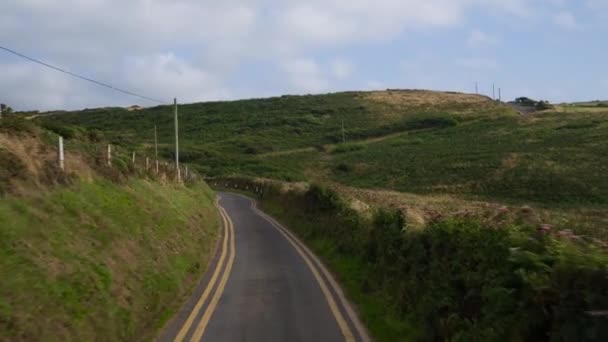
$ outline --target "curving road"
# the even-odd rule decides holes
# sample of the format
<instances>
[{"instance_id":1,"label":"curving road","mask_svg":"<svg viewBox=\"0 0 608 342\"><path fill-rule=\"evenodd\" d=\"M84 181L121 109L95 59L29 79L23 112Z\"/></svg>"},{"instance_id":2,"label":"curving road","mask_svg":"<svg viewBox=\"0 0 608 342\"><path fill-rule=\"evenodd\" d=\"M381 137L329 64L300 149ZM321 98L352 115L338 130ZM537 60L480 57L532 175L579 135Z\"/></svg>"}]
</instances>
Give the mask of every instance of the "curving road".
<instances>
[{"instance_id":1,"label":"curving road","mask_svg":"<svg viewBox=\"0 0 608 342\"><path fill-rule=\"evenodd\" d=\"M220 193L218 207L223 223L223 232L215 257L192 297L161 333L158 341L258 341L262 342L287 341L369 341L368 335L334 279L316 257L293 235L273 219L257 209L254 201L243 196L227 193Z\"/></svg>"}]
</instances>

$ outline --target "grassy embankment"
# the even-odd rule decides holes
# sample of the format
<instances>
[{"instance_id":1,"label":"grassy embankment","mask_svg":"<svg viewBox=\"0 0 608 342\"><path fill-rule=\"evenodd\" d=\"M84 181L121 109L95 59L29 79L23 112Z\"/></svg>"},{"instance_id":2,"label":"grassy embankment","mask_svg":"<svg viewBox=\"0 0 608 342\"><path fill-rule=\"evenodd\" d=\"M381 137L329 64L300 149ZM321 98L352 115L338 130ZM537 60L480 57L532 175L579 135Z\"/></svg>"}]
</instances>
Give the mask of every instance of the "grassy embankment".
<instances>
[{"instance_id":1,"label":"grassy embankment","mask_svg":"<svg viewBox=\"0 0 608 342\"><path fill-rule=\"evenodd\" d=\"M118 155L111 170L95 162L94 148L95 142L88 139L66 141L66 173L60 172L55 164L54 135L27 122L5 118L0 123L0 238L0 341L66 341L119 341L150 340L178 308L204 271L218 235L218 219L213 203L214 193L203 183L183 185L159 181L154 177L137 171Z\"/></svg>"}]
</instances>

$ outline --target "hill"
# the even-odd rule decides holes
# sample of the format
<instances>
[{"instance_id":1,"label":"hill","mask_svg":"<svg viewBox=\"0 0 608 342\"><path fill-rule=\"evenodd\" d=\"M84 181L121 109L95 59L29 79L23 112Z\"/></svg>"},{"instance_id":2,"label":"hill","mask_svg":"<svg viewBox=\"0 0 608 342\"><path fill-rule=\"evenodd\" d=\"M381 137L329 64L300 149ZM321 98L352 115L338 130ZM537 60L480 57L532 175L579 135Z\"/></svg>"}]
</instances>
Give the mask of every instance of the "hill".
<instances>
[{"instance_id":1,"label":"hill","mask_svg":"<svg viewBox=\"0 0 608 342\"><path fill-rule=\"evenodd\" d=\"M524 117L509 107L478 95L411 90L389 90L373 92L350 92L324 95L290 96L262 99L180 105L182 159L208 177L240 175L290 181L313 181L333 185L372 205L386 203L406 208L412 219L425 221L438 213L451 214L462 208L495 207L506 205L532 206L538 209L541 217L564 226L575 224L580 231L605 238L603 226L607 214L608 182L604 176L608 134L608 109L561 106ZM161 155L172 158L172 107L161 106L134 112L118 108L81 111L37 118L47 125L71 125L102 131L115 143L139 149L141 153L152 154L154 125L158 125ZM409 196L391 196L389 191L396 191ZM346 144L342 143L342 120Z\"/></svg>"},{"instance_id":2,"label":"hill","mask_svg":"<svg viewBox=\"0 0 608 342\"><path fill-rule=\"evenodd\" d=\"M342 120L345 127L345 139L349 141L380 137L393 133L453 124L454 120L473 120L480 117L507 115L515 113L508 108L494 103L486 97L465 94L394 90L394 91L364 93L352 92L322 95L290 96L262 99L179 105L183 160L197 166L200 171L210 176L234 173L265 176L287 179L302 177L279 165L269 165L254 156L303 148L320 148L327 144L335 144L342 141ZM173 142L173 109L169 106L160 106L133 112L120 108L106 108L64 113L38 118L48 126L63 124L74 125L103 131L112 142L126 146L135 146L149 155L153 153L154 125L158 126L160 149L163 156L171 157Z\"/></svg>"}]
</instances>

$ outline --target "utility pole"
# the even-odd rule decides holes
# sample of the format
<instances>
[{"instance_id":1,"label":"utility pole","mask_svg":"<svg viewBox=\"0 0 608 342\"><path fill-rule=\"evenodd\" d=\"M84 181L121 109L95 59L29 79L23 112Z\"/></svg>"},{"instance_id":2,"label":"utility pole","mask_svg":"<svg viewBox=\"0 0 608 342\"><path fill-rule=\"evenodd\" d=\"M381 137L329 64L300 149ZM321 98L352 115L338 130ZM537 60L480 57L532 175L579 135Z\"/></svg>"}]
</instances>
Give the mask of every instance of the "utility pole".
<instances>
[{"instance_id":1,"label":"utility pole","mask_svg":"<svg viewBox=\"0 0 608 342\"><path fill-rule=\"evenodd\" d=\"M179 163L179 143L178 122L178 115L177 100L178 99L174 98L174 107L175 129L175 154L176 172L177 182L181 182L181 177Z\"/></svg>"},{"instance_id":2,"label":"utility pole","mask_svg":"<svg viewBox=\"0 0 608 342\"><path fill-rule=\"evenodd\" d=\"M342 117L342 143L345 143L345 133L344 120Z\"/></svg>"},{"instance_id":3,"label":"utility pole","mask_svg":"<svg viewBox=\"0 0 608 342\"><path fill-rule=\"evenodd\" d=\"M493 84L493 100L497 99L496 98L495 93L495 84Z\"/></svg>"},{"instance_id":4,"label":"utility pole","mask_svg":"<svg viewBox=\"0 0 608 342\"><path fill-rule=\"evenodd\" d=\"M478 89L478 82L475 82L475 93L478 94L479 94Z\"/></svg>"},{"instance_id":5,"label":"utility pole","mask_svg":"<svg viewBox=\"0 0 608 342\"><path fill-rule=\"evenodd\" d=\"M158 150L157 131L157 127L155 124L154 128L154 132L155 150L155 173L158 174L159 172L159 167L158 154Z\"/></svg>"},{"instance_id":6,"label":"utility pole","mask_svg":"<svg viewBox=\"0 0 608 342\"><path fill-rule=\"evenodd\" d=\"M498 88L499 97L499 101L502 102L501 89L502 88Z\"/></svg>"},{"instance_id":7,"label":"utility pole","mask_svg":"<svg viewBox=\"0 0 608 342\"><path fill-rule=\"evenodd\" d=\"M158 151L157 134L157 127L155 124L154 129L154 133L155 149L155 158L158 159Z\"/></svg>"}]
</instances>

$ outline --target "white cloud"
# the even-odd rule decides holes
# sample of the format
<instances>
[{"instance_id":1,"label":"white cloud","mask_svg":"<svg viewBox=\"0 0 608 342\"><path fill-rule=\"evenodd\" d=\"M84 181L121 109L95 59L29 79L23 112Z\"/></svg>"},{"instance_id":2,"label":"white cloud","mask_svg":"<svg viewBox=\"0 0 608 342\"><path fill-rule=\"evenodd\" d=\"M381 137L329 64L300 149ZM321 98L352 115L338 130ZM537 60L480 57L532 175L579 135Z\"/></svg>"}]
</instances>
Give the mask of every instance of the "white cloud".
<instances>
[{"instance_id":1,"label":"white cloud","mask_svg":"<svg viewBox=\"0 0 608 342\"><path fill-rule=\"evenodd\" d=\"M351 76L353 72L354 68L352 63L344 59L334 59L331 63L331 67L330 65L332 75L338 79L345 79Z\"/></svg>"},{"instance_id":2,"label":"white cloud","mask_svg":"<svg viewBox=\"0 0 608 342\"><path fill-rule=\"evenodd\" d=\"M330 62L326 76L313 60L317 71L309 71L311 63L293 63L300 56L322 56L323 51L331 55L343 47L364 46L369 43L392 41L404 35L464 25L471 10L524 16L538 8L536 0L237 0L211 1L189 0L1 0L0 5L0 41L7 46L73 71L134 91L149 92L143 95L174 95L185 101L239 96L239 92L254 95L256 91L263 91L256 81L244 86L239 76L239 68L261 62L272 65L283 65L273 73L265 76L268 83L279 84L286 76L291 82L290 91L330 90L333 83L349 77L354 67L347 62ZM43 75L38 68L28 66L31 71L20 79L13 77L0 83L0 93L5 101L18 108L47 108L59 106L72 108L101 104L123 104L124 96L89 87L84 93L82 81L66 79L63 75ZM0 52L0 71L21 64ZM62 81L62 87L41 86L43 76ZM31 89L29 99L36 98L35 105L12 90ZM479 43L492 41L489 36L473 38ZM300 72L298 79L292 78Z\"/></svg>"},{"instance_id":3,"label":"white cloud","mask_svg":"<svg viewBox=\"0 0 608 342\"><path fill-rule=\"evenodd\" d=\"M218 77L210 72L194 66L170 53L143 57L139 57L128 60L124 66L124 84L128 84L132 88L161 99L170 99L176 96L181 98L181 102L185 101L192 102L210 100L226 99L230 97L230 92L224 88ZM179 92L172 93L169 89L179 89Z\"/></svg>"},{"instance_id":4,"label":"white cloud","mask_svg":"<svg viewBox=\"0 0 608 342\"><path fill-rule=\"evenodd\" d=\"M317 93L327 90L329 83L324 77L319 65L312 59L301 58L283 62L281 65L281 69L287 74L290 84L291 89L307 92Z\"/></svg>"},{"instance_id":5,"label":"white cloud","mask_svg":"<svg viewBox=\"0 0 608 342\"><path fill-rule=\"evenodd\" d=\"M558 26L566 30L577 30L581 28L581 27L577 21L573 14L567 11L560 11L560 12L554 15L553 18L553 22Z\"/></svg>"},{"instance_id":6,"label":"white cloud","mask_svg":"<svg viewBox=\"0 0 608 342\"><path fill-rule=\"evenodd\" d=\"M468 46L477 47L487 45L494 45L498 44L498 38L479 30L473 30L469 35L466 42Z\"/></svg>"},{"instance_id":7,"label":"white cloud","mask_svg":"<svg viewBox=\"0 0 608 342\"><path fill-rule=\"evenodd\" d=\"M382 82L375 80L371 80L367 82L367 88L373 90L380 90L385 89L387 88L385 84Z\"/></svg>"},{"instance_id":8,"label":"white cloud","mask_svg":"<svg viewBox=\"0 0 608 342\"><path fill-rule=\"evenodd\" d=\"M493 59L481 58L465 58L461 59L457 59L454 64L459 67L468 69L477 70L492 69L496 69L500 66L497 61Z\"/></svg>"}]
</instances>

